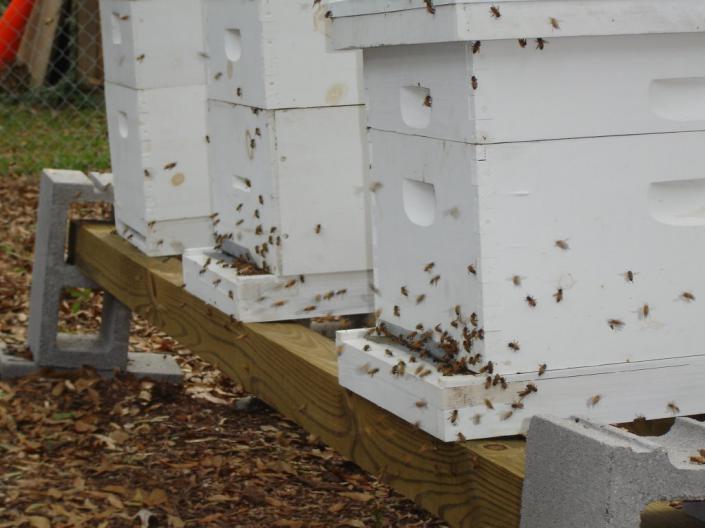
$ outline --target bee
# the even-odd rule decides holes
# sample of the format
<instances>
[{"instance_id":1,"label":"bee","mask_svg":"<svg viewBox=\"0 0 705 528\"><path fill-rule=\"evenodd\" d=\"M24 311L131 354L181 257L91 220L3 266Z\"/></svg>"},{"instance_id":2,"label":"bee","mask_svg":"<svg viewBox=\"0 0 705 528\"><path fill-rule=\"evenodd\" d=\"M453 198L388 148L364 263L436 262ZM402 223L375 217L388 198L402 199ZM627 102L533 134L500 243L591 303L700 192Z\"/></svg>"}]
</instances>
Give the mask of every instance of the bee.
<instances>
[{"instance_id":1,"label":"bee","mask_svg":"<svg viewBox=\"0 0 705 528\"><path fill-rule=\"evenodd\" d=\"M369 190L374 193L381 189L383 186L384 185L380 182L372 182L369 187Z\"/></svg>"},{"instance_id":2,"label":"bee","mask_svg":"<svg viewBox=\"0 0 705 528\"><path fill-rule=\"evenodd\" d=\"M465 436L462 432L458 432L457 435L458 441L459 441L463 442L467 440Z\"/></svg>"},{"instance_id":3,"label":"bee","mask_svg":"<svg viewBox=\"0 0 705 528\"><path fill-rule=\"evenodd\" d=\"M694 302L696 300L695 295L689 292L683 292L680 296L680 298L684 301L688 303Z\"/></svg>"},{"instance_id":4,"label":"bee","mask_svg":"<svg viewBox=\"0 0 705 528\"><path fill-rule=\"evenodd\" d=\"M544 50L545 46L548 42L548 41L542 38L537 38L536 41L536 49L543 50Z\"/></svg>"},{"instance_id":5,"label":"bee","mask_svg":"<svg viewBox=\"0 0 705 528\"><path fill-rule=\"evenodd\" d=\"M489 390L492 386L493 385L493 381L491 376L487 376L484 384L485 390Z\"/></svg>"},{"instance_id":6,"label":"bee","mask_svg":"<svg viewBox=\"0 0 705 528\"><path fill-rule=\"evenodd\" d=\"M395 305L393 309L394 316L396 317L400 317L400 307L396 305Z\"/></svg>"},{"instance_id":7,"label":"bee","mask_svg":"<svg viewBox=\"0 0 705 528\"><path fill-rule=\"evenodd\" d=\"M473 327L477 327L478 325L478 318L477 314L473 312L470 316L470 322Z\"/></svg>"},{"instance_id":8,"label":"bee","mask_svg":"<svg viewBox=\"0 0 705 528\"><path fill-rule=\"evenodd\" d=\"M402 286L401 289L401 294L406 297L408 297L408 288L407 290L406 286Z\"/></svg>"},{"instance_id":9,"label":"bee","mask_svg":"<svg viewBox=\"0 0 705 528\"><path fill-rule=\"evenodd\" d=\"M369 288L373 293L374 294L379 296L381 293L379 289L372 283L369 283Z\"/></svg>"},{"instance_id":10,"label":"bee","mask_svg":"<svg viewBox=\"0 0 705 528\"><path fill-rule=\"evenodd\" d=\"M342 289L335 292L336 297L337 296L341 296L346 294L347 293L347 289Z\"/></svg>"},{"instance_id":11,"label":"bee","mask_svg":"<svg viewBox=\"0 0 705 528\"><path fill-rule=\"evenodd\" d=\"M553 17L550 17L549 20L550 25L555 29L560 29L560 25L559 20Z\"/></svg>"},{"instance_id":12,"label":"bee","mask_svg":"<svg viewBox=\"0 0 705 528\"><path fill-rule=\"evenodd\" d=\"M145 169L144 170L144 176L147 178L151 177L151 174L149 170Z\"/></svg>"},{"instance_id":13,"label":"bee","mask_svg":"<svg viewBox=\"0 0 705 528\"><path fill-rule=\"evenodd\" d=\"M433 3L433 0L424 0L426 7L427 12L430 14L435 15L436 11L435 7Z\"/></svg>"},{"instance_id":14,"label":"bee","mask_svg":"<svg viewBox=\"0 0 705 528\"><path fill-rule=\"evenodd\" d=\"M598 404L599 404L602 399L602 396L598 394L590 397L587 402L587 406L590 407L594 407Z\"/></svg>"},{"instance_id":15,"label":"bee","mask_svg":"<svg viewBox=\"0 0 705 528\"><path fill-rule=\"evenodd\" d=\"M219 279L214 280L212 284L213 284L213 286L217 287L222 281L223 280L219 278Z\"/></svg>"},{"instance_id":16,"label":"bee","mask_svg":"<svg viewBox=\"0 0 705 528\"><path fill-rule=\"evenodd\" d=\"M149 229L153 229L155 227L156 223L156 221L151 221L147 224Z\"/></svg>"},{"instance_id":17,"label":"bee","mask_svg":"<svg viewBox=\"0 0 705 528\"><path fill-rule=\"evenodd\" d=\"M237 221L235 225L238 226L242 225L244 223L244 219L241 219Z\"/></svg>"},{"instance_id":18,"label":"bee","mask_svg":"<svg viewBox=\"0 0 705 528\"><path fill-rule=\"evenodd\" d=\"M675 402L669 402L667 405L667 409L673 414L675 415L680 413L681 412L679 407L677 406Z\"/></svg>"},{"instance_id":19,"label":"bee","mask_svg":"<svg viewBox=\"0 0 705 528\"><path fill-rule=\"evenodd\" d=\"M441 275L437 275L433 277L429 282L431 285L436 286L440 280L441 279Z\"/></svg>"},{"instance_id":20,"label":"bee","mask_svg":"<svg viewBox=\"0 0 705 528\"><path fill-rule=\"evenodd\" d=\"M530 308L534 308L537 306L537 302L535 298L531 296L527 296L525 299Z\"/></svg>"},{"instance_id":21,"label":"bee","mask_svg":"<svg viewBox=\"0 0 705 528\"><path fill-rule=\"evenodd\" d=\"M513 416L514 412L513 410L509 410L501 415L500 419L503 421L507 421L508 420Z\"/></svg>"},{"instance_id":22,"label":"bee","mask_svg":"<svg viewBox=\"0 0 705 528\"><path fill-rule=\"evenodd\" d=\"M474 74L471 78L471 85L473 90L477 90L478 89L479 83L478 79Z\"/></svg>"},{"instance_id":23,"label":"bee","mask_svg":"<svg viewBox=\"0 0 705 528\"><path fill-rule=\"evenodd\" d=\"M482 416L481 414L477 414L473 416L473 424L475 425L479 425L481 422Z\"/></svg>"},{"instance_id":24,"label":"bee","mask_svg":"<svg viewBox=\"0 0 705 528\"><path fill-rule=\"evenodd\" d=\"M145 60L146 56L145 54L140 54L136 59L137 62L141 63Z\"/></svg>"},{"instance_id":25,"label":"bee","mask_svg":"<svg viewBox=\"0 0 705 528\"><path fill-rule=\"evenodd\" d=\"M250 138L250 147L251 149L255 149L256 147L256 141L253 137L251 140Z\"/></svg>"},{"instance_id":26,"label":"bee","mask_svg":"<svg viewBox=\"0 0 705 528\"><path fill-rule=\"evenodd\" d=\"M315 311L317 307L315 305L311 305L304 308L303 311L308 312Z\"/></svg>"},{"instance_id":27,"label":"bee","mask_svg":"<svg viewBox=\"0 0 705 528\"><path fill-rule=\"evenodd\" d=\"M284 288L287 289L291 288L292 287L296 284L297 280L295 279L291 279L285 284Z\"/></svg>"},{"instance_id":28,"label":"bee","mask_svg":"<svg viewBox=\"0 0 705 528\"><path fill-rule=\"evenodd\" d=\"M518 394L520 398L524 398L528 396L533 393L538 391L538 388L532 383L530 383L525 386L527 387L518 393Z\"/></svg>"},{"instance_id":29,"label":"bee","mask_svg":"<svg viewBox=\"0 0 705 528\"><path fill-rule=\"evenodd\" d=\"M255 229L255 235L257 235L258 236L263 234L263 228L261 225L257 225Z\"/></svg>"},{"instance_id":30,"label":"bee","mask_svg":"<svg viewBox=\"0 0 705 528\"><path fill-rule=\"evenodd\" d=\"M628 271L624 273L624 275L626 282L628 282L633 283L635 279L635 272L628 270Z\"/></svg>"},{"instance_id":31,"label":"bee","mask_svg":"<svg viewBox=\"0 0 705 528\"><path fill-rule=\"evenodd\" d=\"M299 277L299 281L303 284L305 283L305 277L302 273Z\"/></svg>"},{"instance_id":32,"label":"bee","mask_svg":"<svg viewBox=\"0 0 705 528\"><path fill-rule=\"evenodd\" d=\"M501 17L501 13L499 7L495 6L491 6L490 9L491 16L498 19Z\"/></svg>"},{"instance_id":33,"label":"bee","mask_svg":"<svg viewBox=\"0 0 705 528\"><path fill-rule=\"evenodd\" d=\"M697 456L690 456L689 460L692 463L701 465L705 465L705 456L701 455Z\"/></svg>"},{"instance_id":34,"label":"bee","mask_svg":"<svg viewBox=\"0 0 705 528\"><path fill-rule=\"evenodd\" d=\"M258 126L256 129L255 127L255 135L261 137L262 133L261 135L261 130Z\"/></svg>"},{"instance_id":35,"label":"bee","mask_svg":"<svg viewBox=\"0 0 705 528\"><path fill-rule=\"evenodd\" d=\"M370 377L374 377L374 375L378 373L380 369L378 368L371 368L373 369L369 369L367 373Z\"/></svg>"},{"instance_id":36,"label":"bee","mask_svg":"<svg viewBox=\"0 0 705 528\"><path fill-rule=\"evenodd\" d=\"M425 300L426 296L425 294L421 294L416 297L416 303L417 305L422 303Z\"/></svg>"},{"instance_id":37,"label":"bee","mask_svg":"<svg viewBox=\"0 0 705 528\"><path fill-rule=\"evenodd\" d=\"M164 170L170 170L174 169L177 165L177 162L169 162L171 163L167 163L164 167Z\"/></svg>"},{"instance_id":38,"label":"bee","mask_svg":"<svg viewBox=\"0 0 705 528\"><path fill-rule=\"evenodd\" d=\"M526 38L520 38L519 40L518 38L518 43L521 48L526 48L526 47L528 43Z\"/></svg>"},{"instance_id":39,"label":"bee","mask_svg":"<svg viewBox=\"0 0 705 528\"><path fill-rule=\"evenodd\" d=\"M431 96L429 95L428 95L424 98L423 105L429 108L433 107L432 106L432 103L433 101Z\"/></svg>"},{"instance_id":40,"label":"bee","mask_svg":"<svg viewBox=\"0 0 705 528\"><path fill-rule=\"evenodd\" d=\"M368 352L371 350L371 346L368 344L366 344L365 346L364 344L363 351Z\"/></svg>"},{"instance_id":41,"label":"bee","mask_svg":"<svg viewBox=\"0 0 705 528\"><path fill-rule=\"evenodd\" d=\"M322 298L325 300L330 300L335 296L335 292L332 290L330 291L325 293Z\"/></svg>"},{"instance_id":42,"label":"bee","mask_svg":"<svg viewBox=\"0 0 705 528\"><path fill-rule=\"evenodd\" d=\"M236 89L236 93L237 97L242 97L242 89L243 88L239 87Z\"/></svg>"},{"instance_id":43,"label":"bee","mask_svg":"<svg viewBox=\"0 0 705 528\"><path fill-rule=\"evenodd\" d=\"M115 17L116 15L120 21L126 21L130 19L130 16L128 15L119 15L119 13L114 13Z\"/></svg>"},{"instance_id":44,"label":"bee","mask_svg":"<svg viewBox=\"0 0 705 528\"><path fill-rule=\"evenodd\" d=\"M234 298L234 294L232 290L230 290L229 289L228 294L229 299L233 300Z\"/></svg>"},{"instance_id":45,"label":"bee","mask_svg":"<svg viewBox=\"0 0 705 528\"><path fill-rule=\"evenodd\" d=\"M243 203L239 203L236 207L236 211L239 212L240 212L244 205Z\"/></svg>"},{"instance_id":46,"label":"bee","mask_svg":"<svg viewBox=\"0 0 705 528\"><path fill-rule=\"evenodd\" d=\"M520 346L518 342L517 341L513 341L513 342L508 343L508 347L512 350L516 352L517 352L520 350Z\"/></svg>"},{"instance_id":47,"label":"bee","mask_svg":"<svg viewBox=\"0 0 705 528\"><path fill-rule=\"evenodd\" d=\"M544 375L547 369L547 364L544 363L544 364L539 365L538 371L538 375L539 377Z\"/></svg>"},{"instance_id":48,"label":"bee","mask_svg":"<svg viewBox=\"0 0 705 528\"><path fill-rule=\"evenodd\" d=\"M321 224L317 224L314 229L314 230L316 234L320 234L322 229L322 225Z\"/></svg>"},{"instance_id":49,"label":"bee","mask_svg":"<svg viewBox=\"0 0 705 528\"><path fill-rule=\"evenodd\" d=\"M558 288L556 292L553 296L555 298L556 302L556 303L560 303L563 301L564 297L564 291L562 288Z\"/></svg>"},{"instance_id":50,"label":"bee","mask_svg":"<svg viewBox=\"0 0 705 528\"><path fill-rule=\"evenodd\" d=\"M514 286L519 287L522 285L523 278L522 277L518 275L514 275L511 279L512 282Z\"/></svg>"},{"instance_id":51,"label":"bee","mask_svg":"<svg viewBox=\"0 0 705 528\"><path fill-rule=\"evenodd\" d=\"M211 140L209 135L206 135L205 138L206 143L210 144L211 142Z\"/></svg>"},{"instance_id":52,"label":"bee","mask_svg":"<svg viewBox=\"0 0 705 528\"><path fill-rule=\"evenodd\" d=\"M611 329L616 331L620 330L624 328L625 324L624 322L618 319L609 319L608 321L608 325Z\"/></svg>"},{"instance_id":53,"label":"bee","mask_svg":"<svg viewBox=\"0 0 705 528\"><path fill-rule=\"evenodd\" d=\"M420 378L424 378L431 374L433 372L429 369L426 369L419 373L418 375Z\"/></svg>"},{"instance_id":54,"label":"bee","mask_svg":"<svg viewBox=\"0 0 705 528\"><path fill-rule=\"evenodd\" d=\"M555 246L560 249L566 251L570 249L570 247L567 241L568 240L558 240L556 241L555 242Z\"/></svg>"},{"instance_id":55,"label":"bee","mask_svg":"<svg viewBox=\"0 0 705 528\"><path fill-rule=\"evenodd\" d=\"M480 52L481 46L481 41L477 40L479 41L475 41L472 47L472 50L473 54L476 54Z\"/></svg>"},{"instance_id":56,"label":"bee","mask_svg":"<svg viewBox=\"0 0 705 528\"><path fill-rule=\"evenodd\" d=\"M472 265L468 265L467 269L469 274L476 275L477 275L477 271L475 266L471 264Z\"/></svg>"},{"instance_id":57,"label":"bee","mask_svg":"<svg viewBox=\"0 0 705 528\"><path fill-rule=\"evenodd\" d=\"M639 314L642 319L645 319L649 317L651 309L649 305L650 304L645 304L639 309Z\"/></svg>"},{"instance_id":58,"label":"bee","mask_svg":"<svg viewBox=\"0 0 705 528\"><path fill-rule=\"evenodd\" d=\"M514 410L520 410L524 408L524 404L521 402L514 402L511 404L511 408Z\"/></svg>"},{"instance_id":59,"label":"bee","mask_svg":"<svg viewBox=\"0 0 705 528\"><path fill-rule=\"evenodd\" d=\"M453 410L449 418L450 423L454 425L457 423L458 418L458 414L459 414L458 410Z\"/></svg>"},{"instance_id":60,"label":"bee","mask_svg":"<svg viewBox=\"0 0 705 528\"><path fill-rule=\"evenodd\" d=\"M219 80L222 78L223 73L221 72L217 72L214 76L214 80L218 81Z\"/></svg>"},{"instance_id":61,"label":"bee","mask_svg":"<svg viewBox=\"0 0 705 528\"><path fill-rule=\"evenodd\" d=\"M415 403L415 404L417 408L427 408L428 405L426 401L424 400L420 400Z\"/></svg>"},{"instance_id":62,"label":"bee","mask_svg":"<svg viewBox=\"0 0 705 528\"><path fill-rule=\"evenodd\" d=\"M494 410L494 406L491 400L488 399L484 399L484 403L487 409L492 410Z\"/></svg>"},{"instance_id":63,"label":"bee","mask_svg":"<svg viewBox=\"0 0 705 528\"><path fill-rule=\"evenodd\" d=\"M247 188L251 188L251 186L252 184L250 179L245 177L237 176L237 178L241 180L245 185Z\"/></svg>"},{"instance_id":64,"label":"bee","mask_svg":"<svg viewBox=\"0 0 705 528\"><path fill-rule=\"evenodd\" d=\"M424 267L424 271L426 272L430 272L435 266L435 263L433 262L432 262L428 264Z\"/></svg>"},{"instance_id":65,"label":"bee","mask_svg":"<svg viewBox=\"0 0 705 528\"><path fill-rule=\"evenodd\" d=\"M389 349L385 349L384 352L387 357L393 357L393 352Z\"/></svg>"},{"instance_id":66,"label":"bee","mask_svg":"<svg viewBox=\"0 0 705 528\"><path fill-rule=\"evenodd\" d=\"M253 216L258 219L260 219L260 213L258 209L257 208L254 212Z\"/></svg>"},{"instance_id":67,"label":"bee","mask_svg":"<svg viewBox=\"0 0 705 528\"><path fill-rule=\"evenodd\" d=\"M164 244L164 240L162 239L161 239L156 242L156 246L160 246Z\"/></svg>"}]
</instances>

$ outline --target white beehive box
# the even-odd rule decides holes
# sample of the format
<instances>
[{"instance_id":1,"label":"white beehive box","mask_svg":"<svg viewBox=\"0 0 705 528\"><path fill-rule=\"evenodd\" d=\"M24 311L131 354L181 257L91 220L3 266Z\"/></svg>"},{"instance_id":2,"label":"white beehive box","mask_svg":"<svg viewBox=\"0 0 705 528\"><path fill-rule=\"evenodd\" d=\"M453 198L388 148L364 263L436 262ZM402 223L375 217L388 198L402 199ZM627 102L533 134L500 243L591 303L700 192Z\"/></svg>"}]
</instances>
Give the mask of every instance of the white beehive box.
<instances>
[{"instance_id":1,"label":"white beehive box","mask_svg":"<svg viewBox=\"0 0 705 528\"><path fill-rule=\"evenodd\" d=\"M213 194L212 198L216 236L229 254L247 256L260 268L269 273L267 280L275 286L304 276L305 284L282 293L300 293L297 302L273 311L262 311L260 303L250 307L218 307L233 315L256 314L260 317L286 319L334 314L338 315L371 311L372 299L369 287L371 262L369 249L368 196L366 189L367 157L363 106L327 107L310 109L264 110L223 102L209 101L210 166ZM202 297L216 279L205 273L199 274L187 273L185 282L189 291ZM219 290L237 292L239 287L231 272L220 277ZM198 268L206 256L189 253L184 260L184 265ZM316 303L316 296L348 289L351 293ZM242 306L250 301L245 294L235 297ZM362 303L352 294L353 290L364 291Z\"/></svg>"},{"instance_id":2,"label":"white beehive box","mask_svg":"<svg viewBox=\"0 0 705 528\"><path fill-rule=\"evenodd\" d=\"M318 107L362 104L361 77L361 55L358 51L334 52L327 50L327 32L330 22L325 16L327 9L319 3L308 0L205 0L205 20L208 60L209 98L268 109Z\"/></svg>"},{"instance_id":3,"label":"white beehive box","mask_svg":"<svg viewBox=\"0 0 705 528\"><path fill-rule=\"evenodd\" d=\"M112 165L115 182L115 203L118 232L145 253L151 256L175 255L190 247L203 247L213 241L210 213L210 189L208 176L205 85L186 86L145 90L136 90L107 82L106 87L106 103Z\"/></svg>"},{"instance_id":4,"label":"white beehive box","mask_svg":"<svg viewBox=\"0 0 705 528\"><path fill-rule=\"evenodd\" d=\"M205 84L205 60L203 28L202 0L101 0L100 8L106 81L137 89L146 89Z\"/></svg>"},{"instance_id":5,"label":"white beehive box","mask_svg":"<svg viewBox=\"0 0 705 528\"><path fill-rule=\"evenodd\" d=\"M523 433L532 414L585 414L610 422L703 412L697 379L705 373L701 303L701 239L705 232L705 182L700 173L705 154L705 112L702 103L705 86L705 40L695 22L705 16L705 6L695 2L573 1L436 2L434 15L421 2L333 2L334 39L341 47L373 47L364 51L371 129L375 279L383 333L407 336L407 346L388 338L366 339L362 332L341 333L340 383L445 440ZM422 359L411 363L409 348L453 356L440 364ZM449 371L477 373L445 377Z\"/></svg>"}]
</instances>

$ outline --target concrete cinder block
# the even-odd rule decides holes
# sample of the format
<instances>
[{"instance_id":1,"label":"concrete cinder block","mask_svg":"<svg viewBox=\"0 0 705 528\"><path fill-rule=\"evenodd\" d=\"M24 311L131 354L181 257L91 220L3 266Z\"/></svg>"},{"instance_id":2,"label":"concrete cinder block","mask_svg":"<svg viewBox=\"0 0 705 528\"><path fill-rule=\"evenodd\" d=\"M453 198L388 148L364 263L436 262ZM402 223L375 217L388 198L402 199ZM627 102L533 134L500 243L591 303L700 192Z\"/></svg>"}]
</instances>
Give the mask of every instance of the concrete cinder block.
<instances>
[{"instance_id":1,"label":"concrete cinder block","mask_svg":"<svg viewBox=\"0 0 705 528\"><path fill-rule=\"evenodd\" d=\"M538 416L532 419L528 437L527 459L522 504L521 528L639 528L640 514L651 502L681 499L688 500L701 500L705 493L705 466L690 461L705 444L705 424L691 419L679 418L668 434L658 437L639 437L612 426L598 424L578 418L563 419Z\"/></svg>"},{"instance_id":2,"label":"concrete cinder block","mask_svg":"<svg viewBox=\"0 0 705 528\"><path fill-rule=\"evenodd\" d=\"M58 333L61 294L65 288L88 288L97 289L98 285L84 276L77 267L66 262L65 256L67 236L68 212L71 203L113 202L112 176L108 175L86 174L76 171L46 170L42 173L35 247L35 261L30 300L28 344L33 356L33 361L8 355L4 347L0 347L0 378L11 378L23 376L41 368L58 369L72 369L89 366L106 376L116 369L128 371L140 376L174 381L180 377L180 369L173 358L159 354L128 354L131 311L112 295L105 292L100 332L96 335L71 335Z\"/></svg>"},{"instance_id":3,"label":"concrete cinder block","mask_svg":"<svg viewBox=\"0 0 705 528\"><path fill-rule=\"evenodd\" d=\"M117 300L106 294L104 305L104 314L100 334L96 336L63 336L58 333L59 309L62 292L67 288L97 288L95 284L84 276L74 265L67 264L64 257L67 234L68 209L72 203L113 202L112 179L107 175L95 175L89 176L77 171L44 170L41 178L32 285L30 297L30 311L28 333L28 344L38 366L73 368L89 365L106 369L126 367L130 317L130 311Z\"/></svg>"}]
</instances>

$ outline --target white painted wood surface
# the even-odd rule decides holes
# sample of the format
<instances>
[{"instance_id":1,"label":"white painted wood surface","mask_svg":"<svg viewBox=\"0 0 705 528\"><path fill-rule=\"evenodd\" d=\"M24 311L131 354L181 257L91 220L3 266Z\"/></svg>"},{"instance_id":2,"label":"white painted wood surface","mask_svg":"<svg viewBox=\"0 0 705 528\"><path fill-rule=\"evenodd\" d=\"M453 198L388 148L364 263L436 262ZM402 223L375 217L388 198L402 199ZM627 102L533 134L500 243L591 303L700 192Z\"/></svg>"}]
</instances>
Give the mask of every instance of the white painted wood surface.
<instances>
[{"instance_id":1,"label":"white painted wood surface","mask_svg":"<svg viewBox=\"0 0 705 528\"><path fill-rule=\"evenodd\" d=\"M423 44L461 41L545 38L549 40L563 37L652 34L701 32L705 27L705 4L699 0L503 0L490 2L469 0L448 2L444 0L434 1L435 14L428 13L424 0L336 0L328 3L332 13L334 29L331 33L332 46L336 49L356 49L405 44ZM489 9L494 6L499 8L501 16L497 19ZM554 27L552 18L558 22L558 28Z\"/></svg>"},{"instance_id":2,"label":"white painted wood surface","mask_svg":"<svg viewBox=\"0 0 705 528\"><path fill-rule=\"evenodd\" d=\"M439 324L462 342L461 328L451 328L457 305L465 322L475 312L486 337L472 353L482 352L502 375L534 370L539 363L561 369L705 354L705 285L702 268L705 257L705 183L700 168L705 165L705 132L594 138L478 146L372 130L373 163L372 178L383 184L372 196L376 285L381 295L376 302L384 320L411 331L420 323L428 330ZM611 329L608 320L622 320L623 327ZM537 301L534 309L526 302L529 295ZM513 351L507 344L518 342L520 351ZM690 301L682 296L687 292L696 298ZM632 283L625 274L630 270L634 275ZM467 272L471 264L478 275ZM562 240L568 249L556 246Z\"/></svg>"},{"instance_id":3,"label":"white painted wood surface","mask_svg":"<svg viewBox=\"0 0 705 528\"><path fill-rule=\"evenodd\" d=\"M263 322L368 313L373 302L369 286L371 279L371 271L358 271L322 274L306 274L302 279L299 275L291 276L260 275L256 276L241 276L230 265L233 259L225 253L206 248L187 250L183 257L183 267L186 290L223 312L243 322Z\"/></svg>"},{"instance_id":4,"label":"white painted wood surface","mask_svg":"<svg viewBox=\"0 0 705 528\"><path fill-rule=\"evenodd\" d=\"M705 33L565 38L553 40L540 51L532 41L524 49L514 40L484 41L474 54L474 42L407 46L389 46L365 50L365 82L369 95L369 125L377 129L472 143L498 143L550 139L705 130Z\"/></svg>"},{"instance_id":5,"label":"white painted wood surface","mask_svg":"<svg viewBox=\"0 0 705 528\"><path fill-rule=\"evenodd\" d=\"M327 7L309 0L205 0L205 21L208 55L209 98L224 101L267 109L272 109L354 105L362 103L361 54L353 51L343 52L330 51L327 47L330 21L325 17Z\"/></svg>"},{"instance_id":6,"label":"white painted wood surface","mask_svg":"<svg viewBox=\"0 0 705 528\"><path fill-rule=\"evenodd\" d=\"M202 0L100 0L100 10L106 81L137 89L146 89L203 84L205 79L205 46L202 21L203 15Z\"/></svg>"},{"instance_id":7,"label":"white painted wood surface","mask_svg":"<svg viewBox=\"0 0 705 528\"><path fill-rule=\"evenodd\" d=\"M180 254L184 247L201 247L213 243L210 215L210 193L207 158L205 86L184 86L145 90L137 90L106 82L106 103L111 155L114 178L116 218L120 227L119 232L147 254L153 256Z\"/></svg>"},{"instance_id":8,"label":"white painted wood surface","mask_svg":"<svg viewBox=\"0 0 705 528\"><path fill-rule=\"evenodd\" d=\"M361 271L371 269L368 209L366 139L364 107L358 106L269 111L210 100L208 114L210 143L209 147L214 213L218 214L216 232L224 236L232 234L232 241L250 255L259 266L267 265L273 274L285 276ZM269 250L263 255L264 244Z\"/></svg>"},{"instance_id":9,"label":"white painted wood surface","mask_svg":"<svg viewBox=\"0 0 705 528\"><path fill-rule=\"evenodd\" d=\"M561 416L576 415L607 423L629 422L638 418L655 419L683 415L694 415L702 412L703 390L702 380L705 373L705 355L561 370L549 370L540 377L536 371L508 376L506 390L499 385L485 389L485 376L467 376L447 377L439 376L431 364L423 362L411 363L408 351L404 348L367 339L364 330L338 331L338 344L343 347L338 362L340 384L442 440L477 439L523 434L527 431L531 416L538 414ZM536 386L537 392L523 398L519 396L530 382ZM391 369L399 364L403 360L406 366L404 375L395 375ZM421 378L416 372L419 367L433 370L432 374ZM521 402L524 408L514 409L511 404Z\"/></svg>"}]
</instances>

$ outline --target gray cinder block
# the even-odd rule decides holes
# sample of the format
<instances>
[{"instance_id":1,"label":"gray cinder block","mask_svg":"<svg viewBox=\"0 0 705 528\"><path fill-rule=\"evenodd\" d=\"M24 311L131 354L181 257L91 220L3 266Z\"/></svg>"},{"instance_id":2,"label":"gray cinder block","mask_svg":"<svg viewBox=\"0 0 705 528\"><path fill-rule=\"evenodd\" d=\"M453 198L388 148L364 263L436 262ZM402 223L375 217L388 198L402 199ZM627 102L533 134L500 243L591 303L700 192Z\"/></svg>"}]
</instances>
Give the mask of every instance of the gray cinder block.
<instances>
[{"instance_id":1,"label":"gray cinder block","mask_svg":"<svg viewBox=\"0 0 705 528\"><path fill-rule=\"evenodd\" d=\"M702 500L705 496L705 466L690 461L690 456L698 456L698 450L705 447L705 424L686 418L678 418L668 434L658 437L639 437L613 426L596 424L579 418L561 419L539 416L532 418L528 435L526 471L523 494L521 528L640 528L640 513L653 501L688 500Z\"/></svg>"},{"instance_id":2,"label":"gray cinder block","mask_svg":"<svg viewBox=\"0 0 705 528\"><path fill-rule=\"evenodd\" d=\"M72 369L89 366L104 374L111 374L115 369L128 371L140 376L173 381L180 379L181 371L173 358L159 354L128 354L131 311L113 296L105 291L100 332L95 335L75 335L58 333L59 313L62 291L67 288L87 288L98 289L98 285L83 275L78 268L66 261L66 253L69 207L74 203L113 202L112 175L85 174L79 171L45 170L41 177L29 319L28 344L33 356L33 362L11 356L0 347L0 378L20 377L41 368L58 369Z\"/></svg>"}]
</instances>

